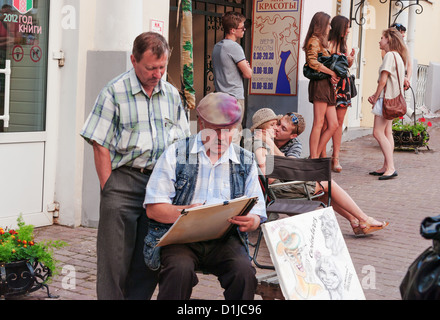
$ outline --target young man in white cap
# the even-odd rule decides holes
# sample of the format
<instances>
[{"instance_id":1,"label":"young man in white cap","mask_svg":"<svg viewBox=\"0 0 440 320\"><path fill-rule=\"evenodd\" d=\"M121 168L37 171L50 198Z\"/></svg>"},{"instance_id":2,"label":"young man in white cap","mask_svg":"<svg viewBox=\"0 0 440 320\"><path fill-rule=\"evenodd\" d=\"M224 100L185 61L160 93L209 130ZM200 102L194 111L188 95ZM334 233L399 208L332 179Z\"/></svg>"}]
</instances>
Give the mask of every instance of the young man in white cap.
<instances>
[{"instance_id":1,"label":"young man in white cap","mask_svg":"<svg viewBox=\"0 0 440 320\"><path fill-rule=\"evenodd\" d=\"M237 230L227 239L180 245L170 245L160 249L159 300L187 300L191 298L192 289L198 282L195 270L203 269L217 276L222 286L225 290L224 295L227 300L253 300L257 283L255 275L255 269L251 264L246 244L245 233L256 230L262 221L266 220L265 204L258 178L257 168L253 154L232 143L233 135L242 118L242 111L236 98L224 93L214 93L205 97L200 103L197 109L201 131L198 135L183 140L171 146L158 161L146 190L145 206L148 217L159 224L158 228L174 223L181 214L180 210L194 207L206 202L210 203L234 199L244 196L259 197L260 201L256 204L248 215L231 219L231 224L237 225ZM146 252L149 250L146 240ZM148 257L146 253L146 262L148 265Z\"/></svg>"}]
</instances>

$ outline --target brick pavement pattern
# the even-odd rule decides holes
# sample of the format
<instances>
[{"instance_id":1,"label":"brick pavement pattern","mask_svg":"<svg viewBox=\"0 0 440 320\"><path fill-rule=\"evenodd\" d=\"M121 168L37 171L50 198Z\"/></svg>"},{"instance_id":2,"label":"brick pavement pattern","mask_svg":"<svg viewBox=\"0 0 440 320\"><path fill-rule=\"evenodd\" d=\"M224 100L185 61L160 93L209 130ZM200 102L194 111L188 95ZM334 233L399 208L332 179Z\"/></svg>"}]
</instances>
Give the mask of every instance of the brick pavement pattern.
<instances>
[{"instance_id":1,"label":"brick pavement pattern","mask_svg":"<svg viewBox=\"0 0 440 320\"><path fill-rule=\"evenodd\" d=\"M379 181L367 173L381 167L383 158L377 143L371 135L343 143L340 160L343 169L342 173L333 175L334 180L343 187L366 213L380 220L386 220L390 222L389 228L366 237L355 237L348 222L337 214L338 220L367 300L401 300L399 286L410 264L427 248L433 243L422 238L419 232L420 225L425 217L439 215L440 197L438 197L440 164L437 160L440 147L440 119L432 119L433 126L429 131L431 138L429 143L430 151L423 147L418 154L413 151L395 151L395 163L400 176L396 179L387 181ZM37 239L59 239L68 242L69 246L56 252L56 257L64 268L61 274L55 277L50 285L51 294L59 296L58 300L96 300L95 286L96 278L96 230L85 228L69 228L55 225L50 227L37 229ZM223 300L222 289L214 276L199 275L200 282L194 289L193 298L207 300ZM42 290L23 298L29 300L40 300L47 299L46 292ZM266 263L271 260L264 245L261 251L261 262ZM271 271L257 269L258 274L263 274Z\"/></svg>"}]
</instances>

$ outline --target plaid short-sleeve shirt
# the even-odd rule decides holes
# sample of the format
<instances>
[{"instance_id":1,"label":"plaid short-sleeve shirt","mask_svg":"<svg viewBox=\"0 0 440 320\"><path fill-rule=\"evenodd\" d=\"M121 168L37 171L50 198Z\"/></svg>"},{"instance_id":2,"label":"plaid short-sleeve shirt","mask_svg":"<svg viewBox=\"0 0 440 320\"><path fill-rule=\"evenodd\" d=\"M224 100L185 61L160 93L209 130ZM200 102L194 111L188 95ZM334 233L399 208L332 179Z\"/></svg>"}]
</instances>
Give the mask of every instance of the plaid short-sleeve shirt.
<instances>
[{"instance_id":1,"label":"plaid short-sleeve shirt","mask_svg":"<svg viewBox=\"0 0 440 320\"><path fill-rule=\"evenodd\" d=\"M91 145L94 141L110 151L113 170L123 166L152 169L158 159L169 145L190 135L189 124L177 89L163 79L154 90L151 97L146 94L139 81L133 68L110 82L102 91L98 97L94 107L81 132L81 136Z\"/></svg>"}]
</instances>

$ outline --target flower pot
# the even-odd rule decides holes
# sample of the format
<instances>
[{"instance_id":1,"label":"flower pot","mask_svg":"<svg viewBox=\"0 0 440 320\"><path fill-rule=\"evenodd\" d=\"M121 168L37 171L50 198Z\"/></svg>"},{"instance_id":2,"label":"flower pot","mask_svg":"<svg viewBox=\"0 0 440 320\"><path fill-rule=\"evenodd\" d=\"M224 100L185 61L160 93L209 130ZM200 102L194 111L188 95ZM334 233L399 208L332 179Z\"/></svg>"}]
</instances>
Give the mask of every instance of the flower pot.
<instances>
[{"instance_id":1,"label":"flower pot","mask_svg":"<svg viewBox=\"0 0 440 320\"><path fill-rule=\"evenodd\" d=\"M393 135L396 149L403 148L417 148L415 149L425 146L427 146L427 142L429 141L429 135L427 131L423 131L418 135L413 135L412 131L401 131L393 130Z\"/></svg>"},{"instance_id":2,"label":"flower pot","mask_svg":"<svg viewBox=\"0 0 440 320\"><path fill-rule=\"evenodd\" d=\"M51 271L36 261L33 265L28 261L23 260L9 263L0 263L0 298L9 298L24 295L39 290L44 287L47 291L48 298L55 298L50 295L48 286L46 284L47 280L52 276Z\"/></svg>"},{"instance_id":3,"label":"flower pot","mask_svg":"<svg viewBox=\"0 0 440 320\"><path fill-rule=\"evenodd\" d=\"M26 294L33 287L34 283L34 275L33 277L34 270L32 266L26 261L18 261L0 265L0 277L1 281L0 286L0 297L2 296L6 298L13 296L22 295Z\"/></svg>"}]
</instances>

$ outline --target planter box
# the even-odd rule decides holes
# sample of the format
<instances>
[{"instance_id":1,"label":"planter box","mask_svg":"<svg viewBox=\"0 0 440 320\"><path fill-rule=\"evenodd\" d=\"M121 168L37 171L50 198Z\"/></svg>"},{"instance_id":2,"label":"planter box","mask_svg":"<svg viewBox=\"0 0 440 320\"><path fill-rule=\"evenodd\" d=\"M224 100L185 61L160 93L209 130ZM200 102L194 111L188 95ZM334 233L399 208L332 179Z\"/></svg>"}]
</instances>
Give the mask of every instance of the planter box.
<instances>
[{"instance_id":1,"label":"planter box","mask_svg":"<svg viewBox=\"0 0 440 320\"><path fill-rule=\"evenodd\" d=\"M34 292L43 288L43 287L47 290L48 298L55 298L50 295L48 286L46 284L47 280L51 277L51 271L36 261L33 265L28 261L18 261L5 264L0 262L0 298L6 299L12 297L19 296Z\"/></svg>"},{"instance_id":2,"label":"planter box","mask_svg":"<svg viewBox=\"0 0 440 320\"><path fill-rule=\"evenodd\" d=\"M405 148L418 150L418 148L425 147L429 148L427 144L429 140L429 135L427 131L422 131L421 135L414 136L412 131L399 131L393 130L393 135L396 149L405 149Z\"/></svg>"}]
</instances>

